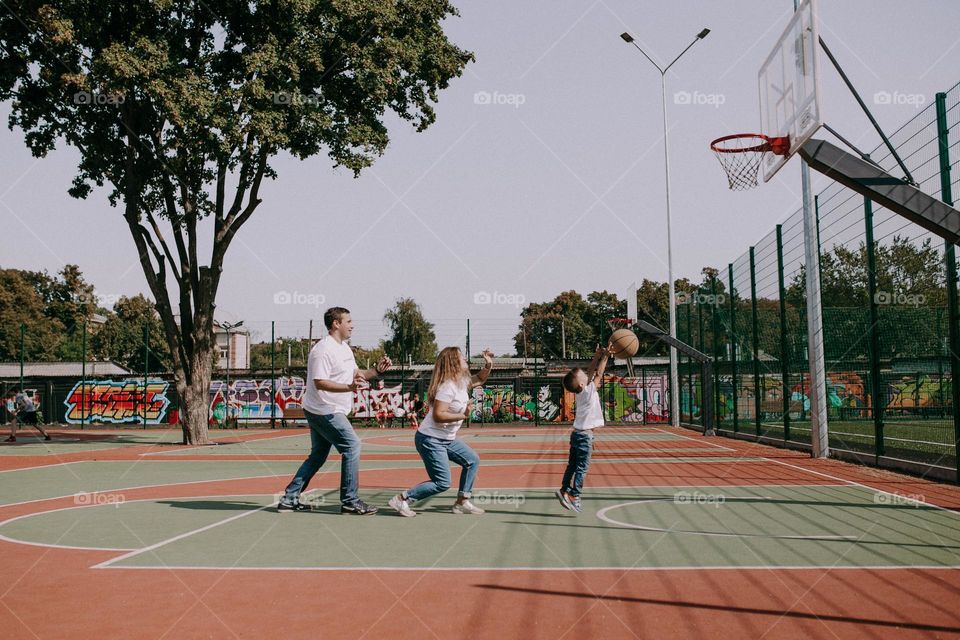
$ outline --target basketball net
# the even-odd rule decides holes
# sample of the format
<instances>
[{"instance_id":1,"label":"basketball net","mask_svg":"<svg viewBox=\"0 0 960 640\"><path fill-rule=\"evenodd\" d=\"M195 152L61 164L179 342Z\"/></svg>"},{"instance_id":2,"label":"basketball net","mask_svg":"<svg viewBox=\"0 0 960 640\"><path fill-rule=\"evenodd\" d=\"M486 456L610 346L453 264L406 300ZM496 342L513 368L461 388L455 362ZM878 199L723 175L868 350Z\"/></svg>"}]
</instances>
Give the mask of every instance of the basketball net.
<instances>
[{"instance_id":1,"label":"basketball net","mask_svg":"<svg viewBox=\"0 0 960 640\"><path fill-rule=\"evenodd\" d=\"M765 155L770 152L780 155L786 155L789 150L789 140L785 137L768 137L761 134L735 134L715 139L710 146L725 172L730 190L747 190L757 186L760 166Z\"/></svg>"}]
</instances>

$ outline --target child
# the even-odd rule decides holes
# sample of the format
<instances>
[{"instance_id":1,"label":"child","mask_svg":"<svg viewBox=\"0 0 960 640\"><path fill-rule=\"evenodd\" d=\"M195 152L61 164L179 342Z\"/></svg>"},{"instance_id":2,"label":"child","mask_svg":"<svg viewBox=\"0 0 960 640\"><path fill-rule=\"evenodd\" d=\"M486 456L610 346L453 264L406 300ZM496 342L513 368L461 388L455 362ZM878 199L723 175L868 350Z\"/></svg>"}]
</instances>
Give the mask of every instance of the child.
<instances>
[{"instance_id":1,"label":"child","mask_svg":"<svg viewBox=\"0 0 960 640\"><path fill-rule=\"evenodd\" d=\"M598 346L587 372L578 367L570 370L564 377L562 383L565 390L576 394L575 418L570 439L570 450L568 463L563 477L561 489L556 491L556 496L565 509L572 509L579 513L582 509L580 497L584 479L589 466L594 436L593 429L604 426L603 413L597 387L602 380L611 348L609 344L605 349Z\"/></svg>"}]
</instances>

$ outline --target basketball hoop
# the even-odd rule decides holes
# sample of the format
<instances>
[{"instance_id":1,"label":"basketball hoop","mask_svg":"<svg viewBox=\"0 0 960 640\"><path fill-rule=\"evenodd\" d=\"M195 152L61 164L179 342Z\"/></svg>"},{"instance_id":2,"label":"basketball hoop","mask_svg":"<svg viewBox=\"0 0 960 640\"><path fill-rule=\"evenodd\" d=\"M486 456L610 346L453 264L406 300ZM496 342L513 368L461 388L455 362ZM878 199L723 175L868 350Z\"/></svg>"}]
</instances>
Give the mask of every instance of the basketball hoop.
<instances>
[{"instance_id":1,"label":"basketball hoop","mask_svg":"<svg viewBox=\"0 0 960 640\"><path fill-rule=\"evenodd\" d=\"M769 137L762 134L735 134L721 137L711 142L710 147L717 157L727 176L730 190L746 190L757 186L759 169L765 153L773 153L777 155L787 155L789 151L789 137Z\"/></svg>"}]
</instances>

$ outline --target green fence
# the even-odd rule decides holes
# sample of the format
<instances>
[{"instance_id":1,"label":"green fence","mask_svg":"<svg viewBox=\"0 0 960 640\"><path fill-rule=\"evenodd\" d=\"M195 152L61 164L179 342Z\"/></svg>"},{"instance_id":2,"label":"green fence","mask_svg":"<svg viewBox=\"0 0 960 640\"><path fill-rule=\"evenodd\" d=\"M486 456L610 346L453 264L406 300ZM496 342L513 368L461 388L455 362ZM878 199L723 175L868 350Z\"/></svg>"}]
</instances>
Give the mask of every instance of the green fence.
<instances>
[{"instance_id":1,"label":"green fence","mask_svg":"<svg viewBox=\"0 0 960 640\"><path fill-rule=\"evenodd\" d=\"M955 411L957 392L953 384L958 362L956 257L952 245L835 182L816 195L830 448L870 455L879 463L902 461L957 470L960 418ZM681 359L681 413L684 421L700 425L700 406L707 401L714 401L719 429L795 443L810 443L810 434L803 224L801 210L794 213L716 275L709 285L677 302L678 336L716 358L714 398L700 398L698 367ZM958 188L957 164L960 160L960 88L958 84L931 103L889 137L923 191L951 203L951 192ZM886 147L877 147L870 156L895 177L902 174Z\"/></svg>"}]
</instances>

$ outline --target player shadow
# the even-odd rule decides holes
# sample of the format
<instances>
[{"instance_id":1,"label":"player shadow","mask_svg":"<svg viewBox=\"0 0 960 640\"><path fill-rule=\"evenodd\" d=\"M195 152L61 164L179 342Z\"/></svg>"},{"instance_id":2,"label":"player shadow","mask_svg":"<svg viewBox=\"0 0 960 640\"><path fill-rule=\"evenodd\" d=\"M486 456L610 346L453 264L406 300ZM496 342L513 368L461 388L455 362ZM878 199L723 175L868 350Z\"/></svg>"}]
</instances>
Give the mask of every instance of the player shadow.
<instances>
[{"instance_id":1,"label":"player shadow","mask_svg":"<svg viewBox=\"0 0 960 640\"><path fill-rule=\"evenodd\" d=\"M255 502L231 500L157 500L156 503L176 508L196 510L235 511L248 511L266 506L264 504Z\"/></svg>"},{"instance_id":2,"label":"player shadow","mask_svg":"<svg viewBox=\"0 0 960 640\"><path fill-rule=\"evenodd\" d=\"M613 595L510 586L483 583L472 585L484 589L516 593L525 593L544 596L553 596L592 600L603 600L641 604L668 606L681 608L772 616L776 618L792 618L816 621L825 621L872 625L932 632L955 633L960 631L960 626L935 625L931 624L836 615L831 614L778 609L692 602L621 595Z\"/></svg>"}]
</instances>

